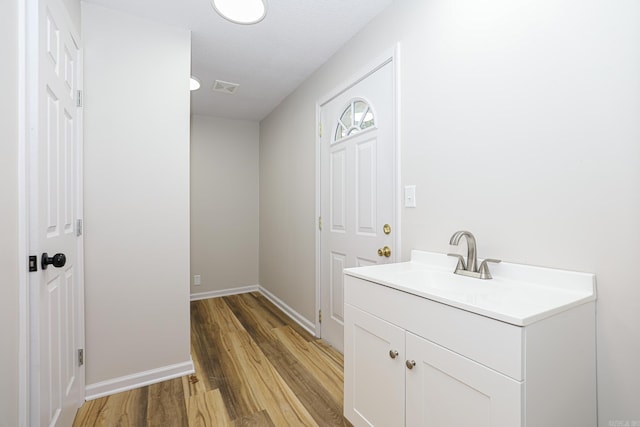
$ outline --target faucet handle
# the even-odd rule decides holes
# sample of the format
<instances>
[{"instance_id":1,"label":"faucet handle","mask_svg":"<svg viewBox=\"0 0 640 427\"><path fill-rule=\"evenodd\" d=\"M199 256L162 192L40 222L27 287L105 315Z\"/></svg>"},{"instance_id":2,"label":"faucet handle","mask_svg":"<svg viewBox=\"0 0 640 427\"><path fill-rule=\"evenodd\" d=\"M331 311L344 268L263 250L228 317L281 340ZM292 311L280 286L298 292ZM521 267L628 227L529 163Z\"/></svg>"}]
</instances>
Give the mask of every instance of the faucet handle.
<instances>
[{"instance_id":1,"label":"faucet handle","mask_svg":"<svg viewBox=\"0 0 640 427\"><path fill-rule=\"evenodd\" d=\"M449 256L456 257L458 260L457 265L455 271L463 270L467 269L466 268L463 256L458 254L450 253L446 254Z\"/></svg>"},{"instance_id":2,"label":"faucet handle","mask_svg":"<svg viewBox=\"0 0 640 427\"><path fill-rule=\"evenodd\" d=\"M489 262L496 263L500 263L501 261L502 260L494 259L490 259L490 258L482 261L478 270L479 275L480 274L479 278L482 279L492 279L492 277L489 271L488 264Z\"/></svg>"}]
</instances>

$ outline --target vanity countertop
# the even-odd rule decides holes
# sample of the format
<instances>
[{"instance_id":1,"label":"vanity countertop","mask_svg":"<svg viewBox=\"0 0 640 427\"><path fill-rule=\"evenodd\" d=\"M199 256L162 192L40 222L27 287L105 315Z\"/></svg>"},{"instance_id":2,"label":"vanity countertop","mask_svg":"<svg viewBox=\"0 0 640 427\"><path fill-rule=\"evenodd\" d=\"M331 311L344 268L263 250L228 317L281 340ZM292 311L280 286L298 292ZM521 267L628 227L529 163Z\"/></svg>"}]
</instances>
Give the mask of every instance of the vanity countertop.
<instances>
[{"instance_id":1,"label":"vanity countertop","mask_svg":"<svg viewBox=\"0 0 640 427\"><path fill-rule=\"evenodd\" d=\"M596 299L595 282L594 274L507 263L491 264L490 269L493 279L485 280L453 274L457 260L444 254L414 250L411 254L411 261L407 262L368 266L344 269L344 274L373 282L435 301L518 326L525 326L545 318Z\"/></svg>"}]
</instances>

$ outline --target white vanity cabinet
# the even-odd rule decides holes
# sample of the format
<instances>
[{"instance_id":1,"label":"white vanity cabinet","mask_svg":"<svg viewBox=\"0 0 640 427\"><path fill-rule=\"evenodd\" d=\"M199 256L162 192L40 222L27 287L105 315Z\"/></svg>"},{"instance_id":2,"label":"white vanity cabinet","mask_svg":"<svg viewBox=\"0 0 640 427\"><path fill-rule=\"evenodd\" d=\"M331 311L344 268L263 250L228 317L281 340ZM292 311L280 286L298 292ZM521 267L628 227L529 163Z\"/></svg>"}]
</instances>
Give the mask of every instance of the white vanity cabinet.
<instances>
[{"instance_id":1,"label":"white vanity cabinet","mask_svg":"<svg viewBox=\"0 0 640 427\"><path fill-rule=\"evenodd\" d=\"M576 292L572 303L563 302L565 309L547 311L547 317L538 315L514 321L516 325L449 304L426 297L427 291L390 283L401 267L371 268L345 269L345 340L344 353L345 375L344 415L356 426L422 426L445 427L449 426L534 427L565 426L587 427L596 425L595 368L595 300ZM396 268L393 275L376 275ZM531 306L528 296L522 303ZM481 281L478 286L492 286ZM486 307L480 303L479 311Z\"/></svg>"},{"instance_id":2,"label":"white vanity cabinet","mask_svg":"<svg viewBox=\"0 0 640 427\"><path fill-rule=\"evenodd\" d=\"M350 305L345 305L345 336L349 337L351 346L345 348L345 416L356 426L482 426L499 426L512 427L520 424L521 414L521 383L488 368Z\"/></svg>"}]
</instances>

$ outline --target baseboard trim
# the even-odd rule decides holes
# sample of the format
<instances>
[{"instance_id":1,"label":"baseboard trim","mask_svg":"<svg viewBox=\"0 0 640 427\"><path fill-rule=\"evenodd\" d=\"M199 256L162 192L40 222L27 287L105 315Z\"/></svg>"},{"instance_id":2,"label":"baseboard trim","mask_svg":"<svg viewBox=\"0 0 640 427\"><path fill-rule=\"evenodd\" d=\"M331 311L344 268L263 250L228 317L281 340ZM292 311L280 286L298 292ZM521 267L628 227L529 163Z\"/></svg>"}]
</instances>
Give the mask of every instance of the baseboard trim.
<instances>
[{"instance_id":1,"label":"baseboard trim","mask_svg":"<svg viewBox=\"0 0 640 427\"><path fill-rule=\"evenodd\" d=\"M297 323L304 329L314 336L316 336L316 332L315 323L313 323L297 312L280 299L270 292L261 286L259 286L259 292Z\"/></svg>"},{"instance_id":2,"label":"baseboard trim","mask_svg":"<svg viewBox=\"0 0 640 427\"><path fill-rule=\"evenodd\" d=\"M316 336L316 329L315 324L301 315L273 294L263 287L259 285L250 285L252 286L247 286L214 291L191 294L191 301L207 299L253 292L259 292L286 314L304 329L314 336Z\"/></svg>"},{"instance_id":3,"label":"baseboard trim","mask_svg":"<svg viewBox=\"0 0 640 427\"><path fill-rule=\"evenodd\" d=\"M259 291L259 285L250 285L246 286L221 290L212 291L197 293L192 293L190 297L191 301L220 297L239 294L248 293L252 292Z\"/></svg>"},{"instance_id":4,"label":"baseboard trim","mask_svg":"<svg viewBox=\"0 0 640 427\"><path fill-rule=\"evenodd\" d=\"M193 361L190 357L190 361L166 366L154 369L120 377L92 384L86 386L85 393L85 400L91 400L153 384L183 376L191 374L195 372Z\"/></svg>"}]
</instances>

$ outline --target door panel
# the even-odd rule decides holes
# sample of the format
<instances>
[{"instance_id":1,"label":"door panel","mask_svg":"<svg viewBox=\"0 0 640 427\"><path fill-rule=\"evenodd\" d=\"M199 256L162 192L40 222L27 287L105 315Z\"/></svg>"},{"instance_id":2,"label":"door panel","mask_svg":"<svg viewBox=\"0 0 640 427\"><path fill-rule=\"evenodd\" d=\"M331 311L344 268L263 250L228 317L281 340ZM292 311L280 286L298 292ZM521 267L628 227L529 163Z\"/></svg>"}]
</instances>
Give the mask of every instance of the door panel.
<instances>
[{"instance_id":1,"label":"door panel","mask_svg":"<svg viewBox=\"0 0 640 427\"><path fill-rule=\"evenodd\" d=\"M377 159L376 152L376 139L373 138L356 144L356 158L355 162L356 172L355 193L356 201L356 230L359 235L376 236L377 197L376 164Z\"/></svg>"},{"instance_id":2,"label":"door panel","mask_svg":"<svg viewBox=\"0 0 640 427\"><path fill-rule=\"evenodd\" d=\"M344 268L346 260L346 255L338 253L332 252L331 270L330 275L331 280L330 289L330 318L334 321L343 323L344 319L344 315L342 291L343 285L343 277L342 272Z\"/></svg>"},{"instance_id":3,"label":"door panel","mask_svg":"<svg viewBox=\"0 0 640 427\"><path fill-rule=\"evenodd\" d=\"M44 145L44 153L46 153L46 171L45 176L47 193L45 201L47 224L47 238L52 238L59 235L58 220L58 200L59 196L58 187L58 152L59 134L58 130L59 120L59 99L50 86L46 85L46 116L43 130L46 130Z\"/></svg>"},{"instance_id":4,"label":"door panel","mask_svg":"<svg viewBox=\"0 0 640 427\"><path fill-rule=\"evenodd\" d=\"M74 133L76 128L74 119L69 111L64 110L64 134L62 151L61 153L64 171L61 177L63 190L63 215L64 233L69 234L74 232L74 226L73 222L75 217L74 200L75 202L74 191L75 158Z\"/></svg>"},{"instance_id":5,"label":"door panel","mask_svg":"<svg viewBox=\"0 0 640 427\"><path fill-rule=\"evenodd\" d=\"M346 232L346 163L346 150L340 149L331 153L330 175L331 179L329 186L330 190L330 209L331 215L330 228L332 233L342 233Z\"/></svg>"},{"instance_id":6,"label":"door panel","mask_svg":"<svg viewBox=\"0 0 640 427\"><path fill-rule=\"evenodd\" d=\"M77 331L76 298L77 300L75 268L70 268L65 272L64 279L64 302L62 309L64 324L61 329L67 331L66 341L65 343L66 347L64 353L72 357L66 357L66 362L63 368L62 382L65 396L70 394L76 382L76 369L77 361L75 357L76 351L79 346L77 342Z\"/></svg>"},{"instance_id":7,"label":"door panel","mask_svg":"<svg viewBox=\"0 0 640 427\"><path fill-rule=\"evenodd\" d=\"M320 336L341 352L343 348L343 323L342 319L343 291L342 269L352 267L391 262L395 259L394 234L383 234L383 226L388 223L395 231L395 213L394 187L395 177L394 102L393 63L389 62L321 106L320 112L323 132L320 143L320 167L321 215L327 225L320 232L320 277L322 321ZM386 246L394 249L389 257L379 256L377 250Z\"/></svg>"}]
</instances>

